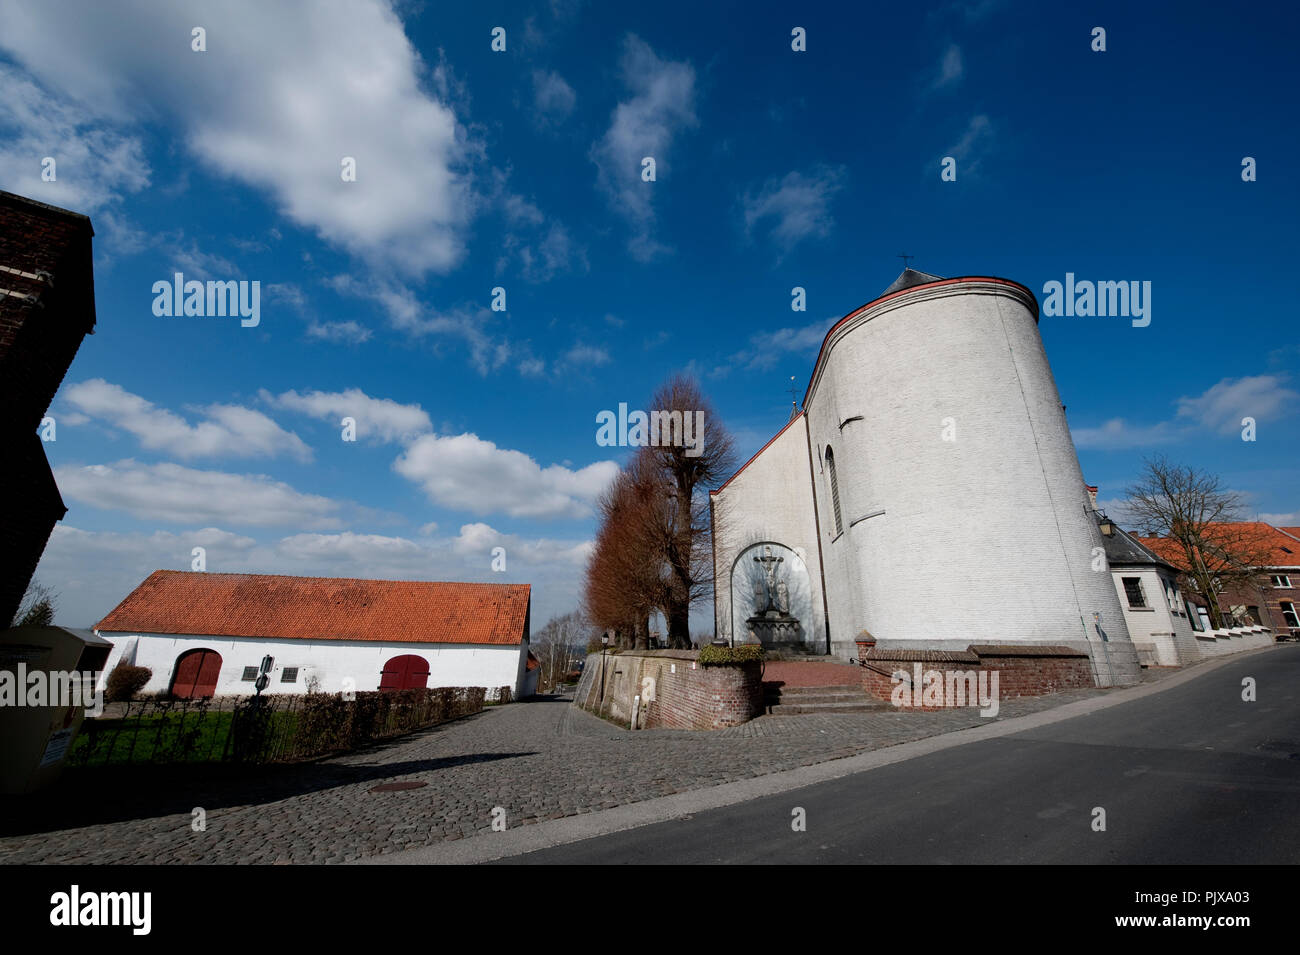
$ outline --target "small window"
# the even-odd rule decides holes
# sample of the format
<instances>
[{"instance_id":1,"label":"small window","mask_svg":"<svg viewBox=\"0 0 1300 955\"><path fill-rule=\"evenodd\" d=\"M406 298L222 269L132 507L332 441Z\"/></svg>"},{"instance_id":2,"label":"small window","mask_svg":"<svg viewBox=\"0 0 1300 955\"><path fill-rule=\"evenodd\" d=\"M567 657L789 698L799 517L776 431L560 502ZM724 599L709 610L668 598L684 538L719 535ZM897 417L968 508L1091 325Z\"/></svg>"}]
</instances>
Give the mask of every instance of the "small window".
<instances>
[{"instance_id":1,"label":"small window","mask_svg":"<svg viewBox=\"0 0 1300 955\"><path fill-rule=\"evenodd\" d=\"M1270 579L1271 583L1274 588L1288 588L1292 587L1289 575L1271 575Z\"/></svg>"},{"instance_id":2,"label":"small window","mask_svg":"<svg viewBox=\"0 0 1300 955\"><path fill-rule=\"evenodd\" d=\"M825 460L830 488L836 537L842 533L842 518L835 462L832 449L828 446L825 452Z\"/></svg>"},{"instance_id":3,"label":"small window","mask_svg":"<svg viewBox=\"0 0 1300 955\"><path fill-rule=\"evenodd\" d=\"M244 682L254 682L259 674L259 667L255 666L247 666L243 668L241 680Z\"/></svg>"},{"instance_id":4,"label":"small window","mask_svg":"<svg viewBox=\"0 0 1300 955\"><path fill-rule=\"evenodd\" d=\"M1129 606L1133 608L1146 608L1147 605L1141 580L1138 578L1126 577L1122 579L1126 594Z\"/></svg>"},{"instance_id":5,"label":"small window","mask_svg":"<svg viewBox=\"0 0 1300 955\"><path fill-rule=\"evenodd\" d=\"M296 683L299 668L295 667L285 667L282 671L282 683Z\"/></svg>"},{"instance_id":6,"label":"small window","mask_svg":"<svg viewBox=\"0 0 1300 955\"><path fill-rule=\"evenodd\" d=\"M1280 603L1281 610L1288 626L1293 629L1300 628L1300 617L1297 616L1297 612L1293 603L1284 601Z\"/></svg>"},{"instance_id":7,"label":"small window","mask_svg":"<svg viewBox=\"0 0 1300 955\"><path fill-rule=\"evenodd\" d=\"M1257 625L1262 625L1262 618L1260 614L1260 608L1257 606L1247 606L1247 618L1251 624Z\"/></svg>"},{"instance_id":8,"label":"small window","mask_svg":"<svg viewBox=\"0 0 1300 955\"><path fill-rule=\"evenodd\" d=\"M1189 621L1193 630L1199 632L1205 629L1199 616L1197 611L1197 607L1190 601L1185 601Z\"/></svg>"}]
</instances>

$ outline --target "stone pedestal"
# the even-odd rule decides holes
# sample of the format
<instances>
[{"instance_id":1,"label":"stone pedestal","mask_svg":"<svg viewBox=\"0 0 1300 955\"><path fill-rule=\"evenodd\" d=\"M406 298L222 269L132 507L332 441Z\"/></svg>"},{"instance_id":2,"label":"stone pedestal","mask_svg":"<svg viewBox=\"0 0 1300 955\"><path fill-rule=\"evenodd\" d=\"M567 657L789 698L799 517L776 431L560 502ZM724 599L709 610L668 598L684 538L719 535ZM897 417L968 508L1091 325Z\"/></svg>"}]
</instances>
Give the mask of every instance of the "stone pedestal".
<instances>
[{"instance_id":1,"label":"stone pedestal","mask_svg":"<svg viewBox=\"0 0 1300 955\"><path fill-rule=\"evenodd\" d=\"M776 647L803 644L804 638L799 620L788 613L775 609L770 609L762 613L749 617L746 621L748 632L753 634L756 640L746 639L747 643L757 642L765 646Z\"/></svg>"}]
</instances>

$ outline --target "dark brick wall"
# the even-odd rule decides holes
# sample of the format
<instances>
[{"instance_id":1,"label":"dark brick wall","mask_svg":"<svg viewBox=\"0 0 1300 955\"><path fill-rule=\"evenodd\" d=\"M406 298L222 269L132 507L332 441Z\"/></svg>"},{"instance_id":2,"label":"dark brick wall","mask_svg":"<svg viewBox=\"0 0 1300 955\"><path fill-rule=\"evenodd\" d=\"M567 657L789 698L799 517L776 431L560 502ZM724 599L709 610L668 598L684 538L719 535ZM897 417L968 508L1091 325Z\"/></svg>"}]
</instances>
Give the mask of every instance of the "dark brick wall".
<instances>
[{"instance_id":1,"label":"dark brick wall","mask_svg":"<svg viewBox=\"0 0 1300 955\"><path fill-rule=\"evenodd\" d=\"M762 713L763 697L760 663L755 662L736 666L678 667L676 673L662 672L658 681L655 702L649 705L646 726L685 729L716 729L739 725Z\"/></svg>"},{"instance_id":2,"label":"dark brick wall","mask_svg":"<svg viewBox=\"0 0 1300 955\"><path fill-rule=\"evenodd\" d=\"M0 295L0 402L6 413L0 417L0 447L5 461L0 487L0 627L7 626L17 609L53 527L65 511L36 432L84 338L95 324L91 238L93 234L89 218L0 192L0 288L11 294Z\"/></svg>"},{"instance_id":3,"label":"dark brick wall","mask_svg":"<svg viewBox=\"0 0 1300 955\"><path fill-rule=\"evenodd\" d=\"M915 664L920 663L922 672L933 670L941 673L974 671L998 671L998 699L1003 700L1037 695L1075 688L1090 688L1096 686L1087 654L1065 647L1031 647L976 645L963 652L915 650L881 650L868 643L858 642L859 660L863 665L863 688L868 695L889 702L897 685L891 675L899 669L913 676ZM920 709L933 709L937 707L916 706Z\"/></svg>"}]
</instances>

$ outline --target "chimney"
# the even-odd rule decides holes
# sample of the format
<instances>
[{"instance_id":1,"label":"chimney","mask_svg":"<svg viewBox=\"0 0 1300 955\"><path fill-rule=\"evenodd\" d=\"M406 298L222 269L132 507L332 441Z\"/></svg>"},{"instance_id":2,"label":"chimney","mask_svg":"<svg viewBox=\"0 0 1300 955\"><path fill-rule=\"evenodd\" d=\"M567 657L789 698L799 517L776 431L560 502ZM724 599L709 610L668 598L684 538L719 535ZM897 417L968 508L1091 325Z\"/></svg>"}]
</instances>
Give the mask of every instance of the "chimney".
<instances>
[{"instance_id":1,"label":"chimney","mask_svg":"<svg viewBox=\"0 0 1300 955\"><path fill-rule=\"evenodd\" d=\"M1088 494L1089 506L1095 511L1097 508L1097 502L1098 486L1085 485Z\"/></svg>"}]
</instances>

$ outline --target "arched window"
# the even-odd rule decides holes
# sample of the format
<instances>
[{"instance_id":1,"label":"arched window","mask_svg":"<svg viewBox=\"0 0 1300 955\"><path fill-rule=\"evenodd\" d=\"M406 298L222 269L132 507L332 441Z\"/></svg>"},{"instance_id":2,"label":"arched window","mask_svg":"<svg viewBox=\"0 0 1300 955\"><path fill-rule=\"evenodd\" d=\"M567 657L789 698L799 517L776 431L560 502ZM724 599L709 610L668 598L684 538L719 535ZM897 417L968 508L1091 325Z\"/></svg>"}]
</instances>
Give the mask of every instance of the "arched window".
<instances>
[{"instance_id":1,"label":"arched window","mask_svg":"<svg viewBox=\"0 0 1300 955\"><path fill-rule=\"evenodd\" d=\"M829 481L835 528L835 536L839 536L842 532L842 520L837 478L833 452L828 445L825 451L825 462Z\"/></svg>"}]
</instances>

